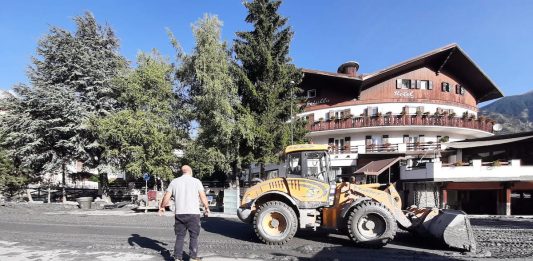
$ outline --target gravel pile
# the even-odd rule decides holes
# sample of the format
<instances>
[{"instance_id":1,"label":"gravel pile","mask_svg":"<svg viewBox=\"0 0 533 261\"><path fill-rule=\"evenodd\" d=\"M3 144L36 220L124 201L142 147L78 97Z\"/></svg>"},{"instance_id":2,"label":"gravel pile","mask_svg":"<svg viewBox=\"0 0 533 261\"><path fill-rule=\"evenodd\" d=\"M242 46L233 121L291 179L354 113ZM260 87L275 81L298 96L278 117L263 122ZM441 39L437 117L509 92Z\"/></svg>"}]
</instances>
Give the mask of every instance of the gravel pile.
<instances>
[{"instance_id":1,"label":"gravel pile","mask_svg":"<svg viewBox=\"0 0 533 261\"><path fill-rule=\"evenodd\" d=\"M471 221L478 246L478 253L490 253L490 256L494 258L533 258L533 219L507 218L473 218Z\"/></svg>"}]
</instances>

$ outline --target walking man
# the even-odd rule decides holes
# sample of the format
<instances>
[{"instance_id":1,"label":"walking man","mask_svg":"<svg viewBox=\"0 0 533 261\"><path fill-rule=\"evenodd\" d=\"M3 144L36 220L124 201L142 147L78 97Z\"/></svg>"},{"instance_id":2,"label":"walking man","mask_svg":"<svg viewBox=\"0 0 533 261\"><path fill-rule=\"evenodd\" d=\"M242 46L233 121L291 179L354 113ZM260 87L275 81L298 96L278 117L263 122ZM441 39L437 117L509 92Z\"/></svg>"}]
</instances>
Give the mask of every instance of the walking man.
<instances>
[{"instance_id":1,"label":"walking man","mask_svg":"<svg viewBox=\"0 0 533 261\"><path fill-rule=\"evenodd\" d=\"M206 195L202 183L198 179L193 177L192 169L187 164L181 167L182 176L171 181L168 187L159 207L159 213L160 217L164 213L165 209L169 202L171 196L174 196L175 206L175 225L174 227L176 239L174 250L174 256L175 260L182 260L183 248L185 235L188 230L190 240L189 245L189 252L190 260L198 260L198 238L200 231L200 211L199 198L205 209L204 215L207 216L210 212Z\"/></svg>"}]
</instances>

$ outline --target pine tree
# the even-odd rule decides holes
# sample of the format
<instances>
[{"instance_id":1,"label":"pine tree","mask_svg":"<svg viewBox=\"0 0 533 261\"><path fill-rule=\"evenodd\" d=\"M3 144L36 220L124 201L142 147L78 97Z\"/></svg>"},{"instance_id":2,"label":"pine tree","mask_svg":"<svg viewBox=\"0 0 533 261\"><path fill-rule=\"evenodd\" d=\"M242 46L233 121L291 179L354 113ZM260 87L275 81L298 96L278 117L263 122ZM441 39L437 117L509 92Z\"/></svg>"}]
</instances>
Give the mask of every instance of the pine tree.
<instances>
[{"instance_id":1,"label":"pine tree","mask_svg":"<svg viewBox=\"0 0 533 261\"><path fill-rule=\"evenodd\" d=\"M242 160L239 154L239 146L243 137L251 137L251 132L247 127L252 120L248 111L241 106L233 73L230 54L225 43L221 41L221 32L222 22L215 16L204 15L193 27L193 31L196 41L194 52L190 56L182 55L182 65L176 73L182 84L188 86L193 118L199 125L199 131L195 141L191 142L185 152L189 163L205 174L215 171L226 173L236 172Z\"/></svg>"},{"instance_id":2,"label":"pine tree","mask_svg":"<svg viewBox=\"0 0 533 261\"><path fill-rule=\"evenodd\" d=\"M118 98L119 103L123 106L121 110L97 120L94 127L105 149L104 158L111 164L122 170L131 177L141 177L144 172L165 179L170 179L174 176L172 167L176 164L177 159L173 152L179 145L182 137L172 124L173 106L177 97L173 91L173 67L155 51L150 55L140 53L137 62L137 68L116 79L116 85L119 89L121 94Z\"/></svg>"},{"instance_id":3,"label":"pine tree","mask_svg":"<svg viewBox=\"0 0 533 261\"><path fill-rule=\"evenodd\" d=\"M299 142L303 140L305 133L303 121L290 117L302 111L298 98L293 98L302 92L297 86L301 82L302 72L293 65L289 56L289 48L293 33L290 26L287 26L287 19L276 13L282 1L274 0L255 0L243 3L248 10L246 22L253 24L253 30L246 32L238 32L234 45L234 50L237 62L240 68L238 78L238 89L244 107L249 109L256 119L255 130L255 139L252 146L245 147L251 158L261 163L277 162L277 153L292 142Z\"/></svg>"},{"instance_id":4,"label":"pine tree","mask_svg":"<svg viewBox=\"0 0 533 261\"><path fill-rule=\"evenodd\" d=\"M28 73L31 86L20 86L14 89L18 97L8 104L8 116L3 124L4 131L8 134L5 144L13 154L20 154L23 164L40 174L59 169L66 176L66 164L76 160L84 161L87 167L98 167L103 149L99 144L96 133L87 128L89 119L106 115L113 111L117 105L116 101L117 91L113 86L112 81L127 64L118 52L118 41L111 28L99 26L91 13L87 14L73 18L77 26L75 34L59 27L52 27L47 35L38 42L37 54Z\"/></svg>"},{"instance_id":5,"label":"pine tree","mask_svg":"<svg viewBox=\"0 0 533 261\"><path fill-rule=\"evenodd\" d=\"M81 137L79 129L82 122L82 116L83 107L77 102L74 92L63 86L57 85L36 85L32 88L25 86L18 86L14 89L17 94L17 98L11 98L5 101L8 109L2 119L2 132L5 136L2 146L6 148L10 156L20 161L19 167L33 171L38 176L49 173L61 173L63 181L63 200L66 200L64 190L65 181L67 173L67 165L73 161L78 154Z\"/></svg>"}]
</instances>

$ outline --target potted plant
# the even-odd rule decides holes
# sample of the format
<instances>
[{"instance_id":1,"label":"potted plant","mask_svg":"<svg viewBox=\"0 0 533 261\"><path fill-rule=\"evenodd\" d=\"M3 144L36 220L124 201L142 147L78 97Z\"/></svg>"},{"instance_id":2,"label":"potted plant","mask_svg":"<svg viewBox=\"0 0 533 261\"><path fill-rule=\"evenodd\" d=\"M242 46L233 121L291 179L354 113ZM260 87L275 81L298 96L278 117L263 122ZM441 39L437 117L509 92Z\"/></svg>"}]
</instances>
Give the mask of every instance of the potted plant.
<instances>
[{"instance_id":1,"label":"potted plant","mask_svg":"<svg viewBox=\"0 0 533 261\"><path fill-rule=\"evenodd\" d=\"M423 115L424 117L428 117L430 114L430 112L424 112Z\"/></svg>"},{"instance_id":2,"label":"potted plant","mask_svg":"<svg viewBox=\"0 0 533 261\"><path fill-rule=\"evenodd\" d=\"M448 142L449 140L449 136L444 136L442 137L441 137L439 141L442 142Z\"/></svg>"},{"instance_id":3,"label":"potted plant","mask_svg":"<svg viewBox=\"0 0 533 261\"><path fill-rule=\"evenodd\" d=\"M456 115L456 113L454 112L451 113L447 116L450 118L454 118Z\"/></svg>"},{"instance_id":4,"label":"potted plant","mask_svg":"<svg viewBox=\"0 0 533 261\"><path fill-rule=\"evenodd\" d=\"M492 166L497 167L501 166L502 165L500 161L498 160L496 160L492 162Z\"/></svg>"},{"instance_id":5,"label":"potted plant","mask_svg":"<svg viewBox=\"0 0 533 261\"><path fill-rule=\"evenodd\" d=\"M402 110L400 114L403 118L406 114L407 114L405 110Z\"/></svg>"},{"instance_id":6,"label":"potted plant","mask_svg":"<svg viewBox=\"0 0 533 261\"><path fill-rule=\"evenodd\" d=\"M419 117L422 115L422 112L418 110L416 112L416 116Z\"/></svg>"},{"instance_id":7,"label":"potted plant","mask_svg":"<svg viewBox=\"0 0 533 261\"><path fill-rule=\"evenodd\" d=\"M321 116L319 119L319 122L323 122L324 120L323 116L322 118Z\"/></svg>"},{"instance_id":8,"label":"potted plant","mask_svg":"<svg viewBox=\"0 0 533 261\"><path fill-rule=\"evenodd\" d=\"M465 164L461 161L457 161L457 162L453 164L456 166L462 166Z\"/></svg>"},{"instance_id":9,"label":"potted plant","mask_svg":"<svg viewBox=\"0 0 533 261\"><path fill-rule=\"evenodd\" d=\"M463 112L462 117L463 119L467 119L469 115L468 112L464 111L466 112Z\"/></svg>"}]
</instances>

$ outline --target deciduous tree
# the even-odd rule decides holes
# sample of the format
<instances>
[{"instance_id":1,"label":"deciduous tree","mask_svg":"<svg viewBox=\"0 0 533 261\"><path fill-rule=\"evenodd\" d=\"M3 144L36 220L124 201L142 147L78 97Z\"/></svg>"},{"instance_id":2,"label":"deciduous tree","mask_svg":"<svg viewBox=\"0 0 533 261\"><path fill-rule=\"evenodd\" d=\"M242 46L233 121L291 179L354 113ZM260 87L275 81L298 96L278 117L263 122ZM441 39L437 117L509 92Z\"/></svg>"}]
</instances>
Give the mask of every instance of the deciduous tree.
<instances>
[{"instance_id":1,"label":"deciduous tree","mask_svg":"<svg viewBox=\"0 0 533 261\"><path fill-rule=\"evenodd\" d=\"M185 152L185 157L193 167L202 169L201 173L206 174L215 171L226 173L236 172L241 163L242 159L239 153L239 146L244 138L252 139L252 133L249 126L253 121L248 110L241 106L241 102L238 95L234 72L230 54L225 42L221 41L221 34L222 22L215 16L206 15L193 26L193 31L196 41L194 52L190 55L179 55L182 61L181 65L177 72L180 82L188 87L193 120L197 122L199 127L195 140L191 142Z\"/></svg>"},{"instance_id":2,"label":"deciduous tree","mask_svg":"<svg viewBox=\"0 0 533 261\"><path fill-rule=\"evenodd\" d=\"M174 113L173 106L176 102L177 97L173 91L173 67L155 51L151 54L140 53L137 60L138 67L117 78L115 83L121 93L118 99L123 109L95 121L95 129L105 149L104 158L111 164L122 170L127 174L134 177L140 177L144 172L166 179L173 178L173 167L177 159L173 152L182 143L183 135L173 125L172 118Z\"/></svg>"}]
</instances>

